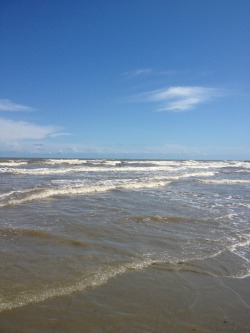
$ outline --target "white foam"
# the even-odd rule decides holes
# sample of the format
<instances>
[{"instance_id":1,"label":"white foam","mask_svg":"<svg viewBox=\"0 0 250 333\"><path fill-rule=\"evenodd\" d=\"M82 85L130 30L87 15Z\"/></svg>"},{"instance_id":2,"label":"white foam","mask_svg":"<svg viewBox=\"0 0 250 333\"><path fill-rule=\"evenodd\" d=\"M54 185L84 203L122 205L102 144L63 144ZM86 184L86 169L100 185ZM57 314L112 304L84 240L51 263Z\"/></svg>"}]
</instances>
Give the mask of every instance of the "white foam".
<instances>
[{"instance_id":1,"label":"white foam","mask_svg":"<svg viewBox=\"0 0 250 333\"><path fill-rule=\"evenodd\" d=\"M5 199L12 196L13 195L27 193L31 192L30 191L30 189L24 189L20 190L16 190L10 191L6 193L1 193L0 195L0 199Z\"/></svg>"},{"instance_id":2,"label":"white foam","mask_svg":"<svg viewBox=\"0 0 250 333\"><path fill-rule=\"evenodd\" d=\"M86 164L87 162L87 160L71 159L47 159L49 160L44 160L43 162L44 164L53 165L67 164L70 165L77 165Z\"/></svg>"},{"instance_id":3,"label":"white foam","mask_svg":"<svg viewBox=\"0 0 250 333\"><path fill-rule=\"evenodd\" d=\"M177 180L182 178L197 177L206 177L213 176L217 173L215 172L193 172L189 173L186 173L174 176L171 176L167 178L174 180L175 179Z\"/></svg>"},{"instance_id":4,"label":"white foam","mask_svg":"<svg viewBox=\"0 0 250 333\"><path fill-rule=\"evenodd\" d=\"M43 164L54 165L81 165L88 164L99 165L103 165L116 166L116 165L121 163L121 161L119 160L94 160L76 159L49 159L43 161Z\"/></svg>"},{"instance_id":5,"label":"white foam","mask_svg":"<svg viewBox=\"0 0 250 333\"><path fill-rule=\"evenodd\" d=\"M28 162L26 161L19 161L11 160L9 161L0 161L0 168L1 166L6 167L14 167L23 165L27 165Z\"/></svg>"},{"instance_id":6,"label":"white foam","mask_svg":"<svg viewBox=\"0 0 250 333\"><path fill-rule=\"evenodd\" d=\"M11 199L6 202L1 203L0 207L3 207L11 205L16 205L35 200L45 199L51 197L57 196L76 195L82 195L94 193L103 192L119 189L134 189L153 188L166 185L170 182L157 181L153 180L149 182L139 182L120 183L108 185L94 185L90 186L84 185L69 186L65 186L54 188L32 189L23 191L27 195L22 198L18 199ZM7 192L6 197L7 197L12 195L14 191L12 191L8 193Z\"/></svg>"},{"instance_id":7,"label":"white foam","mask_svg":"<svg viewBox=\"0 0 250 333\"><path fill-rule=\"evenodd\" d=\"M245 207L250 208L250 203L238 203L237 205L240 207Z\"/></svg>"},{"instance_id":8,"label":"white foam","mask_svg":"<svg viewBox=\"0 0 250 333\"><path fill-rule=\"evenodd\" d=\"M236 251L238 247L245 247L250 245L250 235L244 234L246 235L242 236L243 240L233 245L232 245L228 248L229 250L234 252L235 251Z\"/></svg>"},{"instance_id":9,"label":"white foam","mask_svg":"<svg viewBox=\"0 0 250 333\"><path fill-rule=\"evenodd\" d=\"M141 166L113 166L113 164L118 162L112 162L112 165L102 166L86 166L71 166L56 168L34 168L30 169L26 168L1 168L0 172L5 173L10 173L28 175L39 175L62 174L75 173L92 172L152 172L179 172L187 170L187 168L175 168L177 167L167 165L163 166L153 166L155 165L145 167ZM202 172L187 172L179 175L176 177L208 176L212 176L217 172L207 171ZM208 169L203 167L200 169Z\"/></svg>"},{"instance_id":10,"label":"white foam","mask_svg":"<svg viewBox=\"0 0 250 333\"><path fill-rule=\"evenodd\" d=\"M128 166L120 167L91 167L87 166L85 167L78 167L54 168L38 168L30 169L22 168L18 169L10 168L2 168L1 167L0 172L5 173L10 173L28 175L39 175L62 174L73 173L90 172L129 172L131 171L136 172L157 171L167 171L172 170L172 168L166 167L159 167L155 166L151 167L126 167Z\"/></svg>"},{"instance_id":11,"label":"white foam","mask_svg":"<svg viewBox=\"0 0 250 333\"><path fill-rule=\"evenodd\" d=\"M198 181L204 183L209 184L213 184L217 185L224 184L250 184L250 180L231 179L215 179L217 180L213 179L214 180L207 179L209 180L205 179L207 180L200 180Z\"/></svg>"},{"instance_id":12,"label":"white foam","mask_svg":"<svg viewBox=\"0 0 250 333\"><path fill-rule=\"evenodd\" d=\"M233 162L229 165L235 167L236 167L249 169L250 167L250 162L236 161Z\"/></svg>"},{"instance_id":13,"label":"white foam","mask_svg":"<svg viewBox=\"0 0 250 333\"><path fill-rule=\"evenodd\" d=\"M246 270L248 271L243 271L237 274L229 276L226 276L226 277L234 279L244 279L250 276L250 269Z\"/></svg>"},{"instance_id":14,"label":"white foam","mask_svg":"<svg viewBox=\"0 0 250 333\"><path fill-rule=\"evenodd\" d=\"M231 163L230 163L226 161L184 161L182 162L183 166L187 166L187 167L199 169L200 168L222 168L231 166Z\"/></svg>"}]
</instances>

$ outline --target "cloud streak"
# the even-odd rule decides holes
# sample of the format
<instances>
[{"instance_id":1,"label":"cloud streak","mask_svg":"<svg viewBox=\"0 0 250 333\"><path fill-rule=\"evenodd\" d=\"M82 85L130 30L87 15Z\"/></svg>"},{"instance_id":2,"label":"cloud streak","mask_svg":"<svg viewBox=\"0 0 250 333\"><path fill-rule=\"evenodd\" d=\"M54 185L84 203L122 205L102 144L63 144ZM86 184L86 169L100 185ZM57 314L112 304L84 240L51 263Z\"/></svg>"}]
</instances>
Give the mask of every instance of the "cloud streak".
<instances>
[{"instance_id":1,"label":"cloud streak","mask_svg":"<svg viewBox=\"0 0 250 333\"><path fill-rule=\"evenodd\" d=\"M60 127L52 125L43 125L35 124L30 122L19 120L14 120L7 118L0 117L0 140L1 146L15 141L15 146L19 143L24 140L39 140L47 138L57 138L61 136L72 135L69 133L65 132L64 133ZM31 107L15 103L7 99L0 99L0 111L14 111L25 112L34 110Z\"/></svg>"},{"instance_id":2,"label":"cloud streak","mask_svg":"<svg viewBox=\"0 0 250 333\"><path fill-rule=\"evenodd\" d=\"M136 98L137 101L144 102L151 102L158 103L157 111L186 111L194 108L199 105L215 99L216 98L221 95L221 90L214 88L203 87L197 86L176 86L174 87L170 87L158 90L156 90L140 94Z\"/></svg>"},{"instance_id":3,"label":"cloud streak","mask_svg":"<svg viewBox=\"0 0 250 333\"><path fill-rule=\"evenodd\" d=\"M136 70L123 73L123 75L129 78L133 78L138 77L145 76L153 73L153 69L149 68L143 68L139 69L136 69Z\"/></svg>"},{"instance_id":4,"label":"cloud streak","mask_svg":"<svg viewBox=\"0 0 250 333\"><path fill-rule=\"evenodd\" d=\"M61 135L65 135L67 133L60 132L60 128L50 125L38 125L31 123L23 121L16 121L4 118L0 118L0 129L1 127L0 136L0 141L13 140L38 140L43 139L47 137L57 137Z\"/></svg>"},{"instance_id":5,"label":"cloud streak","mask_svg":"<svg viewBox=\"0 0 250 333\"><path fill-rule=\"evenodd\" d=\"M33 109L33 108L19 104L13 102L7 99L0 99L0 111L32 111Z\"/></svg>"}]
</instances>

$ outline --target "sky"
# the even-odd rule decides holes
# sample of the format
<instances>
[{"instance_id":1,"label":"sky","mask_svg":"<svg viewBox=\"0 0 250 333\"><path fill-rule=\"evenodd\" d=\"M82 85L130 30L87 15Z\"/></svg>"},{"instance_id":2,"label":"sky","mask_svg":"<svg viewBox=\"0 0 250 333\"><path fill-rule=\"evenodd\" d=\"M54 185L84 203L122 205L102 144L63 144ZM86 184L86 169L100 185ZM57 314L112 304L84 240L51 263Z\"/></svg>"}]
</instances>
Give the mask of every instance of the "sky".
<instances>
[{"instance_id":1,"label":"sky","mask_svg":"<svg viewBox=\"0 0 250 333\"><path fill-rule=\"evenodd\" d=\"M250 160L250 0L62 0L58 1L44 0L0 0L0 157L51 157L181 159L217 159Z\"/></svg>"}]
</instances>

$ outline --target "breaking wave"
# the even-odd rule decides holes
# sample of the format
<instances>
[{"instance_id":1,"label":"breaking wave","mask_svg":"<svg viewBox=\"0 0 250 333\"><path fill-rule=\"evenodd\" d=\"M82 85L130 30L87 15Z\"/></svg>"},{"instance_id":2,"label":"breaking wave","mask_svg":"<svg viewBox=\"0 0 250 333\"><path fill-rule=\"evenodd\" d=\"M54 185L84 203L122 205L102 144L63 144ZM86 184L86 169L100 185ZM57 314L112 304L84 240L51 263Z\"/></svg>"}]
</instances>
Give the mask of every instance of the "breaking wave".
<instances>
[{"instance_id":1,"label":"breaking wave","mask_svg":"<svg viewBox=\"0 0 250 333\"><path fill-rule=\"evenodd\" d=\"M0 159L0 166L3 167L16 167L21 166L29 164L28 163L27 161L18 160L18 161L13 160L1 161Z\"/></svg>"},{"instance_id":2,"label":"breaking wave","mask_svg":"<svg viewBox=\"0 0 250 333\"><path fill-rule=\"evenodd\" d=\"M201 179L203 180L198 180L199 182L209 184L213 184L217 185L224 184L230 185L231 184L250 184L250 180L231 179Z\"/></svg>"},{"instance_id":3,"label":"breaking wave","mask_svg":"<svg viewBox=\"0 0 250 333\"><path fill-rule=\"evenodd\" d=\"M59 196L76 195L81 195L101 192L105 192L113 190L125 189L129 189L133 190L134 189L153 188L167 185L170 182L156 181L152 181L147 183L142 182L140 183L136 182L107 185L77 186L69 186L54 188L43 188L26 190L22 193L21 191L12 191L8 193L4 194L6 201L1 203L0 207L5 207L5 206L22 204L22 203L35 200L45 199L51 197ZM16 194L21 194L25 194L19 198L12 198L12 196Z\"/></svg>"}]
</instances>

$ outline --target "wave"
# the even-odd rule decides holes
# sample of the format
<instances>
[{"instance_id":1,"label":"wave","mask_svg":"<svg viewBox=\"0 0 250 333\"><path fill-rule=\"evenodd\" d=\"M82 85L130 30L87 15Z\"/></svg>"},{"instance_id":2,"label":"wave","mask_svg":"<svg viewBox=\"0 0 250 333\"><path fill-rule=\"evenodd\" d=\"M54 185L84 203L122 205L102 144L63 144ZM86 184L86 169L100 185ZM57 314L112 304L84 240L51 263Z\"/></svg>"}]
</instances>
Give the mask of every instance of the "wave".
<instances>
[{"instance_id":1,"label":"wave","mask_svg":"<svg viewBox=\"0 0 250 333\"><path fill-rule=\"evenodd\" d=\"M6 193L7 201L0 204L0 207L3 207L13 205L18 205L30 201L45 199L51 197L59 196L76 195L82 195L103 192L112 191L110 190L134 189L153 188L167 185L170 182L156 181L155 180L145 183L143 182L125 183L109 185L75 186L69 186L54 188L43 188L26 190L22 193L26 195L16 199L11 197L16 192L13 191ZM21 192L17 190L18 194Z\"/></svg>"},{"instance_id":2,"label":"wave","mask_svg":"<svg viewBox=\"0 0 250 333\"><path fill-rule=\"evenodd\" d=\"M224 184L242 184L250 184L250 180L231 179L212 179L214 180L208 179L203 180L205 179L199 180L201 179L197 180L202 183L211 184L219 185Z\"/></svg>"},{"instance_id":3,"label":"wave","mask_svg":"<svg viewBox=\"0 0 250 333\"><path fill-rule=\"evenodd\" d=\"M248 169L250 168L250 162L246 161L196 161L192 160L188 161L168 160L120 160L98 159L80 159L78 158L74 159L67 158L63 159L19 159L21 160L16 159L12 160L6 159L0 159L0 167L3 166L16 167L29 164L32 165L40 164L52 166L69 165L87 165L85 164L94 165L121 166L137 165L166 166L174 167L195 168L197 169L202 168L223 168L228 167Z\"/></svg>"},{"instance_id":4,"label":"wave","mask_svg":"<svg viewBox=\"0 0 250 333\"><path fill-rule=\"evenodd\" d=\"M168 178L173 180L175 179L177 180L182 178L195 177L206 177L213 176L218 172L212 172L206 171L208 172L196 172L186 173L174 176L173 174L173 176L169 176Z\"/></svg>"},{"instance_id":5,"label":"wave","mask_svg":"<svg viewBox=\"0 0 250 333\"><path fill-rule=\"evenodd\" d=\"M70 165L77 165L86 164L87 162L87 160L73 159L50 159L46 160L42 160L43 164L54 165L59 165L63 164Z\"/></svg>"},{"instance_id":6,"label":"wave","mask_svg":"<svg viewBox=\"0 0 250 333\"><path fill-rule=\"evenodd\" d=\"M120 172L122 171L127 172L134 171L132 172L141 171L164 171L173 170L166 167L147 167L149 168L141 167L130 167L126 166L116 167L107 167L109 166L103 167L92 167L86 166L84 167L78 167L56 168L31 168L33 169L21 168L17 169L13 168L0 168L0 172L2 173L6 173L26 175L41 175L64 174L71 173L94 172Z\"/></svg>"},{"instance_id":7,"label":"wave","mask_svg":"<svg viewBox=\"0 0 250 333\"><path fill-rule=\"evenodd\" d=\"M175 260L171 262L165 257L161 259L153 260L155 259L150 258L150 254L146 254L142 260L137 259L133 262L123 264L113 267L99 269L86 276L72 284L51 288L45 289L38 292L31 292L23 293L19 295L14 299L9 301L8 300L4 301L0 304L0 312L14 309L20 307L25 306L32 303L39 303L44 301L50 299L61 296L66 296L76 292L81 292L86 289L99 287L107 283L111 279L115 277L126 273L132 270L136 270L136 271L144 269L152 265L162 263L179 264Z\"/></svg>"},{"instance_id":8,"label":"wave","mask_svg":"<svg viewBox=\"0 0 250 333\"><path fill-rule=\"evenodd\" d=\"M213 176L215 172L201 172L197 173L188 173L176 176L157 176L153 178L140 178L136 181L133 179L122 179L106 180L98 182L95 184L91 184L85 180L76 179L76 180L63 179L59 180L52 180L51 183L54 187L25 189L21 190L15 190L5 193L0 194L0 201L1 199L0 207L11 205L17 205L25 202L57 196L74 195L81 195L101 192L105 192L113 190L126 189L130 190L137 189L161 187L170 184L174 180L197 176L204 177Z\"/></svg>"},{"instance_id":9,"label":"wave","mask_svg":"<svg viewBox=\"0 0 250 333\"><path fill-rule=\"evenodd\" d=\"M123 264L117 265L116 267L100 268L94 272L92 271L85 276L72 283L61 286L48 288L38 291L23 292L14 299L2 301L0 305L0 313L4 311L10 310L30 304L35 304L57 297L70 295L76 292L81 292L87 289L100 287L105 284L111 279L123 274L125 274L132 270L138 271L157 264L168 264L172 266L168 268L171 271L180 272L184 272L188 271L197 274L201 274L210 275L214 277L243 278L250 276L250 272L249 268L236 274L228 276L222 275L215 272L204 271L204 269L195 269L193 267L187 267L186 265L196 262L214 258L222 254L226 250L224 249L205 256L199 255L198 256L181 260L176 258L169 258L169 254L164 252L157 255L158 259L154 259L154 253L144 253L142 259L136 259L132 262L128 262ZM234 246L244 246L249 244L249 239L248 241L237 244Z\"/></svg>"},{"instance_id":10,"label":"wave","mask_svg":"<svg viewBox=\"0 0 250 333\"><path fill-rule=\"evenodd\" d=\"M233 252L238 251L236 250L240 247L249 247L250 243L250 235L246 234L241 238L245 238L239 242L228 247L228 251L229 250Z\"/></svg>"},{"instance_id":11,"label":"wave","mask_svg":"<svg viewBox=\"0 0 250 333\"><path fill-rule=\"evenodd\" d=\"M7 300L1 302L0 307L0 313L6 311L32 304L40 303L52 298L70 295L77 292L82 292L87 289L97 288L107 283L111 279L127 273L132 270L138 271L157 264L168 264L172 265L169 269L170 271L181 272L189 271L195 274L201 274L210 275L216 277L220 277L222 275L198 269L189 268L184 265L190 263L201 260L210 259L219 255L223 252L220 251L205 257L200 257L183 260L177 260L175 259L171 260L163 253L163 258L155 259L151 258L151 253L145 253L143 259L137 259L132 262L121 264L115 267L101 268L84 276L71 284L62 285L62 286L48 288L38 291L23 292L15 298L11 300L5 299ZM248 272L242 272L237 275L227 276L231 278L244 278L250 275L249 269Z\"/></svg>"},{"instance_id":12,"label":"wave","mask_svg":"<svg viewBox=\"0 0 250 333\"><path fill-rule=\"evenodd\" d=\"M24 189L20 190L13 190L9 192L5 193L1 193L0 195L0 199L5 199L14 195L19 195L19 194L21 195L25 193L29 193L30 191L30 189Z\"/></svg>"},{"instance_id":13,"label":"wave","mask_svg":"<svg viewBox=\"0 0 250 333\"><path fill-rule=\"evenodd\" d=\"M250 208L250 203L239 203L235 205L237 205L237 206L241 207L245 207Z\"/></svg>"},{"instance_id":14,"label":"wave","mask_svg":"<svg viewBox=\"0 0 250 333\"><path fill-rule=\"evenodd\" d=\"M125 165L117 166L111 166L108 165L104 166L98 166L100 167L92 166L79 166L55 168L54 167L50 168L30 168L32 169L24 168L7 168L9 167L0 168L0 173L7 173L23 175L55 175L60 174L79 173L90 172L88 173L107 172L159 172L178 172L185 171L186 169L182 170L178 170L174 167L167 166L143 166L145 167L139 166L123 166ZM169 176L173 179L186 178L184 177L207 176L212 176L216 174L216 172L208 171L202 172L192 172Z\"/></svg>"},{"instance_id":15,"label":"wave","mask_svg":"<svg viewBox=\"0 0 250 333\"><path fill-rule=\"evenodd\" d=\"M14 300L2 302L0 305L0 312L4 311L9 310L27 305L31 303L39 303L52 298L60 296L64 296L69 295L75 292L80 292L86 289L99 287L107 283L110 279L123 274L131 270L140 270L149 266L154 262L150 259L146 260L139 260L114 267L100 269L93 273L70 285L66 285L52 288L45 289L38 292L23 293L22 295L17 296Z\"/></svg>"},{"instance_id":16,"label":"wave","mask_svg":"<svg viewBox=\"0 0 250 333\"><path fill-rule=\"evenodd\" d=\"M29 164L28 163L27 161L17 160L9 160L7 161L0 161L0 168L1 166L6 167L15 167L25 165Z\"/></svg>"},{"instance_id":17,"label":"wave","mask_svg":"<svg viewBox=\"0 0 250 333\"><path fill-rule=\"evenodd\" d=\"M78 159L49 159L43 161L43 164L53 165L57 166L58 165L82 165L86 164L93 165L108 165L113 166L120 165L122 162L119 160L100 160Z\"/></svg>"}]
</instances>

